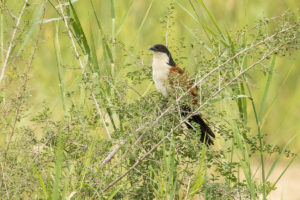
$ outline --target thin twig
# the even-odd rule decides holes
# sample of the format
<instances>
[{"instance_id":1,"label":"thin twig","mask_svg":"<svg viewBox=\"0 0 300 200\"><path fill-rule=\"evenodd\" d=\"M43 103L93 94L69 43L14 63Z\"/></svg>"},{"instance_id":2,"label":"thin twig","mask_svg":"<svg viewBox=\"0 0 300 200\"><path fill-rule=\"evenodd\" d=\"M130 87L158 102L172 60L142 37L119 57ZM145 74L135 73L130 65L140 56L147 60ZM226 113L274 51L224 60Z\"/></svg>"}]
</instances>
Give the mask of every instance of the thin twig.
<instances>
[{"instance_id":1,"label":"thin twig","mask_svg":"<svg viewBox=\"0 0 300 200\"><path fill-rule=\"evenodd\" d=\"M125 141L121 140L119 144L115 147L113 151L111 151L107 157L103 160L100 166L101 167L107 164L114 156L125 143Z\"/></svg>"},{"instance_id":2,"label":"thin twig","mask_svg":"<svg viewBox=\"0 0 300 200\"><path fill-rule=\"evenodd\" d=\"M277 16L267 19L264 21L258 23L244 31L238 35L235 41L235 43L239 41L240 38L252 30L256 28L262 24L264 23L268 23L268 22L276 20L281 18L291 13L287 12L282 14L278 16Z\"/></svg>"},{"instance_id":3,"label":"thin twig","mask_svg":"<svg viewBox=\"0 0 300 200\"><path fill-rule=\"evenodd\" d=\"M199 84L201 83L212 74L223 66L227 64L239 56L247 52L255 47L259 46L266 43L268 41L272 39L280 34L284 33L299 26L300 24L300 23L298 23L288 28L282 30L278 32L277 32L261 41L251 45L252 46L247 47L236 54L230 58L226 60L226 61L219 65L208 73L203 76L199 81L194 83L194 84L190 89L185 92L186 93L190 92L191 89L195 87Z\"/></svg>"}]
</instances>

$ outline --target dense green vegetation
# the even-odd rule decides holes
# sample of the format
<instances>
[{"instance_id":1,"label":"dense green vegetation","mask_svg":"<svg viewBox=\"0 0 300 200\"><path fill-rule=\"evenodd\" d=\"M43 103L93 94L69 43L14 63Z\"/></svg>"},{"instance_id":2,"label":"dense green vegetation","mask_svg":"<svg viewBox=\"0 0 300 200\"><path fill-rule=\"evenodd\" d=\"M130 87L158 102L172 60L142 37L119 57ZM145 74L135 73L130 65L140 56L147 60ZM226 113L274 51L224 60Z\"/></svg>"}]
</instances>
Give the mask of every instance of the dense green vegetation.
<instances>
[{"instance_id":1,"label":"dense green vegetation","mask_svg":"<svg viewBox=\"0 0 300 200\"><path fill-rule=\"evenodd\" d=\"M299 77L299 28L299 4L298 0L274 1L241 1L233 0L227 1L177 0L155 1L75 0L71 1L55 0L5 1L1 2L0 27L1 63L0 86L0 195L1 199L196 199L201 197L205 199L266 199L296 157L300 141L298 137L300 108ZM177 64L184 68L199 88L200 104L192 108L193 112L187 116L180 116L180 105L190 102L186 92L177 87L171 100L167 101L156 91L151 79L151 53L147 48L156 43L163 43L169 47ZM199 127L192 131L187 129L183 124L193 114L200 113L207 119L217 136L214 146L208 148L199 141ZM277 164L282 161L286 162L286 167L275 180L269 180ZM270 168L265 167L266 162L270 164Z\"/></svg>"}]
</instances>

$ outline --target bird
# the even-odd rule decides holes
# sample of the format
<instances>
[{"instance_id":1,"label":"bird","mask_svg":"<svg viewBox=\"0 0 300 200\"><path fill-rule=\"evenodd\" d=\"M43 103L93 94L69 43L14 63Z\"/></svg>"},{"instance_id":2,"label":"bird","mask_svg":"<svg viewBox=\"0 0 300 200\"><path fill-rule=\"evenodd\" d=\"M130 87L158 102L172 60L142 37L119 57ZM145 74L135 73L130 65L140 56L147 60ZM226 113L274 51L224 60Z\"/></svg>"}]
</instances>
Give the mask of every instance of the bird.
<instances>
[{"instance_id":1,"label":"bird","mask_svg":"<svg viewBox=\"0 0 300 200\"><path fill-rule=\"evenodd\" d=\"M152 77L156 87L157 91L162 94L165 98L169 98L172 94L172 90L177 86L187 91L188 89L191 96L191 104L198 105L198 94L197 87L193 86L193 82L189 81L188 77L184 72L184 70L177 66L170 52L166 46L162 44L156 44L149 48L150 51L153 51L152 72ZM200 114L196 114L191 116L186 124L188 129L195 129L191 124L193 122L199 125L201 132L200 141L208 146L214 144L215 133L214 133L207 124L202 118ZM186 116L191 113L191 106L185 104L180 106L181 108L181 115Z\"/></svg>"}]
</instances>

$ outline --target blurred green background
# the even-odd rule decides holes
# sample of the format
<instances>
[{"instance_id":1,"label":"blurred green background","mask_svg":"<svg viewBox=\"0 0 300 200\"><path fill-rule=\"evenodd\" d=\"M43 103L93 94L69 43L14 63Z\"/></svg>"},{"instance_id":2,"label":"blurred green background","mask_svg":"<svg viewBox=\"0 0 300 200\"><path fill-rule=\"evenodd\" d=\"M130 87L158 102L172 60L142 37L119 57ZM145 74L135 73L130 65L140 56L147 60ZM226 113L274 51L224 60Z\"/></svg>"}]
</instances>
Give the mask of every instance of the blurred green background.
<instances>
[{"instance_id":1,"label":"blurred green background","mask_svg":"<svg viewBox=\"0 0 300 200\"><path fill-rule=\"evenodd\" d=\"M300 65L300 56L295 55L291 57L277 58L275 69L276 73L273 78L268 98L263 130L268 135L267 139L274 144L284 145L293 135L300 133ZM151 68L151 55L148 49L152 44L165 42L166 28L162 22L167 14L170 0L115 0L115 6L116 40L122 42L134 55L141 55L144 64ZM42 40L36 54L29 88L32 95L30 100L31 108L27 114L33 113L40 110L42 104L45 100L49 103L54 116L58 118L63 116L61 103L54 44L57 21L45 23L42 32ZM255 24L264 17L270 18L280 15L289 9L299 12L300 0L214 0L205 2L209 10L213 12L217 21L223 29L227 28L229 32L233 33ZM171 29L172 33L168 41L169 46L176 47L181 40L185 44L193 43L193 38L187 28L195 30L205 38L205 34L197 22L182 9L181 5L191 12L192 10L188 0L174 1L175 5L174 22ZM64 77L67 92L77 88L81 79L79 67L63 24L60 20L59 29L63 66L65 70ZM93 35L99 60L102 56L101 39L91 5L89 0L74 1L74 5L88 40ZM107 37L110 37L112 30L111 7L109 0L94 0L93 2L97 13L100 19ZM251 71L251 85L254 89L255 102L261 101L266 78L263 73L258 71ZM129 58L122 55L116 46L116 75L121 79L125 78L123 69ZM180 57L187 57L180 64L191 73L199 66L190 66L192 58L189 53L189 45L183 51ZM26 14L29 21L37 14L41 1L31 1L30 6L32 10L32 15ZM46 7L46 19L57 18L57 13L48 3ZM19 1L11 0L6 2L9 8L19 10L23 3ZM300 144L300 136L291 144L291 149L298 152ZM142 93L146 90L150 82L146 82L140 85L135 85L136 89ZM212 23L203 11L202 19L207 23ZM254 119L250 117L249 126L255 127ZM174 57L179 58L178 54L174 52ZM31 49L30 44L24 49ZM202 52L205 56L205 48ZM249 105L249 112L252 112ZM151 89L155 89L152 84ZM57 1L52 2L56 5Z\"/></svg>"}]
</instances>

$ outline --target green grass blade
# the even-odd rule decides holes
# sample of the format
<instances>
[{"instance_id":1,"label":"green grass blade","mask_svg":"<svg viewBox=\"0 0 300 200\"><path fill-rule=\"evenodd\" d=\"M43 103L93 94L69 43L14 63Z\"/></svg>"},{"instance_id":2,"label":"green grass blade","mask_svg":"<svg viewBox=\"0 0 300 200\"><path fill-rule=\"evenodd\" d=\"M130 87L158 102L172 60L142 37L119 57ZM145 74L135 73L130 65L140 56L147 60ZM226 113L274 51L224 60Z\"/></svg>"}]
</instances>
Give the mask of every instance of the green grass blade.
<instances>
[{"instance_id":1,"label":"green grass blade","mask_svg":"<svg viewBox=\"0 0 300 200\"><path fill-rule=\"evenodd\" d=\"M82 187L83 187L85 178L86 177L86 173L89 171L91 160L92 155L94 151L95 142L92 142L91 146L90 144L88 150L85 157L86 158L84 162L82 171L81 172L81 180L79 188L80 191Z\"/></svg>"},{"instance_id":2,"label":"green grass blade","mask_svg":"<svg viewBox=\"0 0 300 200\"><path fill-rule=\"evenodd\" d=\"M39 179L39 181L43 191L45 199L48 199L48 195L46 187L42 178L40 174L36 168L34 167L32 167L32 168L37 175Z\"/></svg>"},{"instance_id":3,"label":"green grass blade","mask_svg":"<svg viewBox=\"0 0 300 200\"><path fill-rule=\"evenodd\" d=\"M115 7L114 0L110 0L111 4L111 12L112 26L112 38L114 41L115 37Z\"/></svg>"},{"instance_id":4,"label":"green grass blade","mask_svg":"<svg viewBox=\"0 0 300 200\"><path fill-rule=\"evenodd\" d=\"M205 5L203 1L204 0L199 0L200 3L210 18L215 26L219 33L222 37L225 41L225 39L224 34L222 32L216 21L215 17L213 15Z\"/></svg>"},{"instance_id":5,"label":"green grass blade","mask_svg":"<svg viewBox=\"0 0 300 200\"><path fill-rule=\"evenodd\" d=\"M126 13L123 18L119 27L116 32L116 38L118 36L122 29L124 25L125 21L128 16L130 11L133 6L134 0L132 0L129 5L129 7Z\"/></svg>"},{"instance_id":6,"label":"green grass blade","mask_svg":"<svg viewBox=\"0 0 300 200\"><path fill-rule=\"evenodd\" d=\"M17 57L18 57L28 42L32 34L38 25L44 12L44 9L47 1L44 1L40 7L38 12L36 12L38 13L33 15L33 19L34 23L33 24L30 28L25 37L17 53Z\"/></svg>"},{"instance_id":7,"label":"green grass blade","mask_svg":"<svg viewBox=\"0 0 300 200\"><path fill-rule=\"evenodd\" d=\"M297 156L293 157L282 172L276 180L271 188L275 187L281 178L285 173L286 171L294 161L296 157Z\"/></svg>"},{"instance_id":8,"label":"green grass blade","mask_svg":"<svg viewBox=\"0 0 300 200\"><path fill-rule=\"evenodd\" d=\"M90 46L92 58L93 70L94 72L98 72L100 74L99 64L98 61L97 54L95 46L95 42L93 34L92 27L90 27Z\"/></svg>"},{"instance_id":9,"label":"green grass blade","mask_svg":"<svg viewBox=\"0 0 300 200\"><path fill-rule=\"evenodd\" d=\"M197 14L197 12L194 6L190 0L189 1L189 2L194 11L197 16L197 17L196 19L199 24L207 31L213 36L216 37L217 35L216 33L203 22Z\"/></svg>"},{"instance_id":10,"label":"green grass blade","mask_svg":"<svg viewBox=\"0 0 300 200\"><path fill-rule=\"evenodd\" d=\"M59 38L58 32L58 28L59 26L57 22L56 27L56 32L54 44L56 55L56 56L58 71L59 85L60 89L60 93L63 107L64 111L66 111L66 107L65 94L64 84L62 76L63 76L62 63L61 52Z\"/></svg>"},{"instance_id":11,"label":"green grass blade","mask_svg":"<svg viewBox=\"0 0 300 200\"><path fill-rule=\"evenodd\" d=\"M99 29L101 34L104 35L104 31L102 27L101 23L96 13L93 2L91 1L93 0L90 0L91 6L92 6L94 15Z\"/></svg>"},{"instance_id":12,"label":"green grass blade","mask_svg":"<svg viewBox=\"0 0 300 200\"><path fill-rule=\"evenodd\" d=\"M147 18L151 8L152 8L152 7L154 0L151 0L151 2L147 9L147 10L140 25L138 29L136 38L137 38L142 29Z\"/></svg>"},{"instance_id":13,"label":"green grass blade","mask_svg":"<svg viewBox=\"0 0 300 200\"><path fill-rule=\"evenodd\" d=\"M90 49L84 32L79 19L77 13L70 0L69 1L69 2L73 16L74 16L74 20L75 21L71 20L71 26L73 27L76 38L80 41L79 45L80 44L82 43L86 54L90 56Z\"/></svg>"},{"instance_id":14,"label":"green grass blade","mask_svg":"<svg viewBox=\"0 0 300 200\"><path fill-rule=\"evenodd\" d=\"M241 102L242 106L242 110L243 120L244 124L247 124L248 117L247 110L247 100L246 98L242 98ZM245 95L245 88L244 84L246 83L242 82L241 82L239 86L240 86L240 93L243 95ZM247 55L245 55L242 61L242 69L245 69L247 66Z\"/></svg>"},{"instance_id":15,"label":"green grass blade","mask_svg":"<svg viewBox=\"0 0 300 200\"><path fill-rule=\"evenodd\" d=\"M247 82L245 75L243 75L244 81L247 87L248 92L250 97L251 102L254 115L257 127L257 134L259 142L260 159L262 167L262 174L263 192L263 199L265 200L266 198L266 184L265 167L264 158L263 143L262 138L261 125L258 119L257 109L256 108L251 89L248 83Z\"/></svg>"},{"instance_id":16,"label":"green grass blade","mask_svg":"<svg viewBox=\"0 0 300 200\"><path fill-rule=\"evenodd\" d=\"M117 193L119 192L122 187L117 187L108 198L107 200L112 200Z\"/></svg>"},{"instance_id":17,"label":"green grass blade","mask_svg":"<svg viewBox=\"0 0 300 200\"><path fill-rule=\"evenodd\" d=\"M113 114L112 110L108 107L107 109L106 107L106 110L112 125L115 131L116 129L117 131L117 127L115 122L114 121ZM107 98L108 102L112 103L109 98Z\"/></svg>"},{"instance_id":18,"label":"green grass blade","mask_svg":"<svg viewBox=\"0 0 300 200\"><path fill-rule=\"evenodd\" d=\"M111 37L112 39L112 44L111 49L112 57L115 58L116 54L115 47L116 38L115 33L115 27L116 23L115 22L116 18L115 13L115 5L114 1L116 0L112 0L110 1L111 3L111 13L112 29ZM111 80L114 80L115 76L115 60L114 58L113 61L111 63L111 74L113 79Z\"/></svg>"},{"instance_id":19,"label":"green grass blade","mask_svg":"<svg viewBox=\"0 0 300 200\"><path fill-rule=\"evenodd\" d=\"M59 188L61 181L62 170L63 158L63 147L62 136L62 132L61 132L57 134L59 135L58 136L56 150L56 155L54 171L55 173L53 187L51 197L52 200L56 200L59 199L59 195L60 193Z\"/></svg>"},{"instance_id":20,"label":"green grass blade","mask_svg":"<svg viewBox=\"0 0 300 200\"><path fill-rule=\"evenodd\" d=\"M281 82L278 86L277 92L278 91L275 97L274 97L266 110L265 114L263 116L262 123L261 121L262 126L263 126L268 117L272 110L272 108L275 104L275 103L281 95L281 93L280 92L286 83L291 74L292 71L296 65L293 65L293 67L290 67L289 70Z\"/></svg>"},{"instance_id":21,"label":"green grass blade","mask_svg":"<svg viewBox=\"0 0 300 200\"><path fill-rule=\"evenodd\" d=\"M242 101L243 103L244 119L244 124L246 125L248 120L247 103L247 99L243 99ZM247 66L247 54L246 54L243 59L242 62L242 70L244 70ZM244 94L245 94L245 83L243 82L241 82L241 93ZM243 45L246 45L246 42L247 40L245 35L243 38ZM230 39L230 43L234 43L231 39ZM230 38L230 34L228 34L229 38ZM230 45L233 46L234 48L234 45Z\"/></svg>"},{"instance_id":22,"label":"green grass blade","mask_svg":"<svg viewBox=\"0 0 300 200\"><path fill-rule=\"evenodd\" d=\"M101 40L104 42L104 47L106 54L107 52L108 58L109 58L111 63L113 63L114 59L113 58L112 50L111 49L107 43L105 39Z\"/></svg>"},{"instance_id":23,"label":"green grass blade","mask_svg":"<svg viewBox=\"0 0 300 200\"><path fill-rule=\"evenodd\" d=\"M252 178L252 172L250 164L250 160L248 150L246 144L243 139L239 131L236 123L231 119L230 120L230 125L231 125L234 136L234 140L236 141L237 145L237 150L239 150L241 152L242 156L242 158L237 154L239 158L243 171L245 178L246 178L247 186L250 192L252 198L253 197L254 199L255 195L255 183Z\"/></svg>"},{"instance_id":24,"label":"green grass blade","mask_svg":"<svg viewBox=\"0 0 300 200\"><path fill-rule=\"evenodd\" d=\"M198 22L198 21L194 15L180 3L179 4L178 0L175 0L176 4L182 9L190 16L191 16L194 21L197 22Z\"/></svg>"},{"instance_id":25,"label":"green grass blade","mask_svg":"<svg viewBox=\"0 0 300 200\"><path fill-rule=\"evenodd\" d=\"M225 25L226 36L227 34L227 39L229 43L228 48L229 46L233 56L234 55L236 54L235 46L235 43L233 42L229 32L226 26ZM239 62L237 58L234 59L234 60L236 64L239 64ZM243 67L245 67L244 65Z\"/></svg>"},{"instance_id":26,"label":"green grass blade","mask_svg":"<svg viewBox=\"0 0 300 200\"><path fill-rule=\"evenodd\" d=\"M170 143L168 159L166 168L167 172L166 174L168 174L167 181L167 190L169 194L170 198L171 199L175 199L176 180L176 176L175 159L175 147L174 134L173 136L172 134Z\"/></svg>"},{"instance_id":27,"label":"green grass blade","mask_svg":"<svg viewBox=\"0 0 300 200\"><path fill-rule=\"evenodd\" d=\"M238 98L240 99L236 99L236 101L238 108L240 117L245 125L247 122L247 102L245 98ZM238 87L232 87L232 89L236 95L245 95L245 91L244 84L243 82L235 84ZM235 45L226 27L225 28L226 32L228 41L229 41L229 46L233 56L234 55L236 54L235 48ZM247 66L247 59L246 54L243 58L241 67L241 70L245 69ZM232 76L235 77L236 75L235 71L233 69L232 71ZM239 62L237 58L234 59L234 60L237 65L239 65Z\"/></svg>"},{"instance_id":28,"label":"green grass blade","mask_svg":"<svg viewBox=\"0 0 300 200\"><path fill-rule=\"evenodd\" d=\"M0 45L1 49L4 49L4 16L2 11L0 14L0 22L1 20L0 24L1 22L0 28L1 26L0 31L0 36L1 34L0 39ZM1 62L0 62L1 64L1 66L4 61L4 51L1 51Z\"/></svg>"},{"instance_id":29,"label":"green grass blade","mask_svg":"<svg viewBox=\"0 0 300 200\"><path fill-rule=\"evenodd\" d=\"M189 197L192 199L196 193L198 193L203 186L205 179L206 171L205 167L206 151L206 147L204 143L202 146L202 147L200 160L198 170L195 178L191 184L191 186L189 192Z\"/></svg>"},{"instance_id":30,"label":"green grass blade","mask_svg":"<svg viewBox=\"0 0 300 200\"><path fill-rule=\"evenodd\" d=\"M102 36L102 45L103 51L104 53L102 54L106 55L107 53L109 60L110 58L110 62L113 63L113 58L111 50L107 43L107 42L104 36L105 36L105 35L101 22L96 13L94 6L92 2L92 0L90 0L90 1L93 11L97 24L98 27ZM106 66L108 66L108 63L106 63ZM109 71L111 70L106 70Z\"/></svg>"},{"instance_id":31,"label":"green grass blade","mask_svg":"<svg viewBox=\"0 0 300 200\"><path fill-rule=\"evenodd\" d=\"M271 167L266 177L266 181L268 179L276 166L281 158L285 152L285 151L291 142L298 136L300 135L298 134L295 135L286 143L284 147L280 153L276 158Z\"/></svg>"},{"instance_id":32,"label":"green grass blade","mask_svg":"<svg viewBox=\"0 0 300 200\"><path fill-rule=\"evenodd\" d=\"M272 79L273 73L274 68L276 60L276 55L274 55L271 64L270 72L269 70L267 81L265 87L264 94L260 104L260 108L258 116L259 121L261 122L265 108L266 104L267 97L269 93L270 85Z\"/></svg>"},{"instance_id":33,"label":"green grass blade","mask_svg":"<svg viewBox=\"0 0 300 200\"><path fill-rule=\"evenodd\" d=\"M247 115L248 117L247 112L247 99L245 98L241 98L242 110L243 116L243 120L244 124L247 124ZM240 92L241 94L245 94L245 88L243 83L240 83Z\"/></svg>"}]
</instances>

